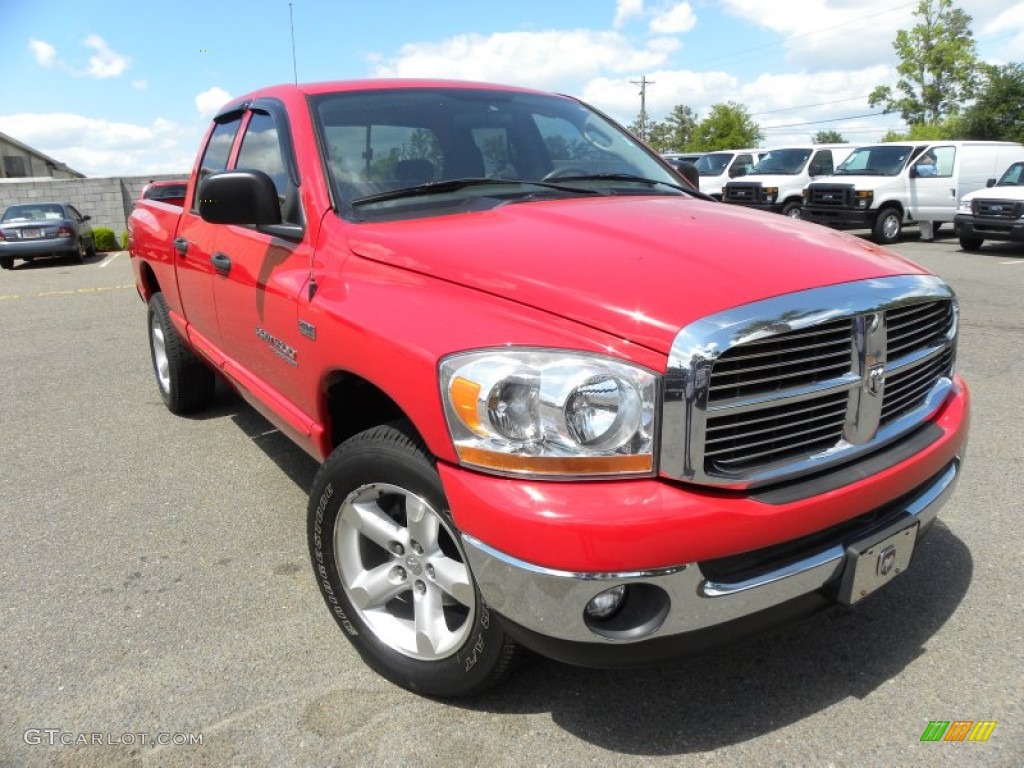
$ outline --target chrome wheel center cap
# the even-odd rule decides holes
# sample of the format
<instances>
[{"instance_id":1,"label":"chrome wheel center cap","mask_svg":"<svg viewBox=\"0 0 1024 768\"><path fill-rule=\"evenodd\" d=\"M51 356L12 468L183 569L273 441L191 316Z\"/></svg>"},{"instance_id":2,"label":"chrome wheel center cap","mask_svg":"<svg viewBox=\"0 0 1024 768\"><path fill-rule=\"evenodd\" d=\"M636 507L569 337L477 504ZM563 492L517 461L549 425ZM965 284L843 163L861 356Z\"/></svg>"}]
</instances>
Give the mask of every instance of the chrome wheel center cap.
<instances>
[{"instance_id":1,"label":"chrome wheel center cap","mask_svg":"<svg viewBox=\"0 0 1024 768\"><path fill-rule=\"evenodd\" d=\"M415 576L421 575L423 569L419 559L412 555L408 555L405 559L406 569Z\"/></svg>"}]
</instances>

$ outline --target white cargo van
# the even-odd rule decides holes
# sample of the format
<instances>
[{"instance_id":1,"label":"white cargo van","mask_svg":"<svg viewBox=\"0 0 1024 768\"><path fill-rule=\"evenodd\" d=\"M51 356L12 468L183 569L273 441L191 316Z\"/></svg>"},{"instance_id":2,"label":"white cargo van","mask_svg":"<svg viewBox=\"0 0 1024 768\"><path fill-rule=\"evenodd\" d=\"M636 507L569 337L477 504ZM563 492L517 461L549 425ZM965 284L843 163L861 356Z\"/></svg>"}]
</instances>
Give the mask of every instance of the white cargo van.
<instances>
[{"instance_id":1,"label":"white cargo van","mask_svg":"<svg viewBox=\"0 0 1024 768\"><path fill-rule=\"evenodd\" d=\"M858 147L854 144L822 144L816 145L793 146L769 150L765 153L751 171L739 180L728 181L724 186L723 202L780 213L795 218L800 218L804 190L811 181L828 176Z\"/></svg>"},{"instance_id":2,"label":"white cargo van","mask_svg":"<svg viewBox=\"0 0 1024 768\"><path fill-rule=\"evenodd\" d=\"M978 250L985 240L992 240L1024 243L1024 161L1012 163L995 184L990 184L987 188L970 193L961 198L954 223L961 247L968 251Z\"/></svg>"},{"instance_id":3,"label":"white cargo van","mask_svg":"<svg viewBox=\"0 0 1024 768\"><path fill-rule=\"evenodd\" d=\"M1013 162L1024 159L1024 145L1008 142L956 141L933 142L894 142L865 146L856 149L837 169L833 177L808 184L801 218L837 228L870 228L876 243L888 244L897 241L905 224L920 225L922 239L932 239L935 226L945 222L953 222L959 199L969 193L982 188Z\"/></svg>"},{"instance_id":4,"label":"white cargo van","mask_svg":"<svg viewBox=\"0 0 1024 768\"><path fill-rule=\"evenodd\" d=\"M724 185L731 179L748 174L766 150L754 149L723 150L705 153L695 162L700 176L700 191L717 199L721 200Z\"/></svg>"}]
</instances>

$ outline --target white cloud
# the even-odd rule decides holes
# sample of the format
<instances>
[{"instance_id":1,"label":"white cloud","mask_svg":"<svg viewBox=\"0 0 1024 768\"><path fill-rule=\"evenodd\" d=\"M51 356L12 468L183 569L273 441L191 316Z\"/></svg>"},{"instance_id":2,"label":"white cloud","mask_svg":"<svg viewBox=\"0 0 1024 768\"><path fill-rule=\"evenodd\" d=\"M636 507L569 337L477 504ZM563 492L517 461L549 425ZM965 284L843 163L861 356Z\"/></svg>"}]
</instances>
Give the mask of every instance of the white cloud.
<instances>
[{"instance_id":1,"label":"white cloud","mask_svg":"<svg viewBox=\"0 0 1024 768\"><path fill-rule=\"evenodd\" d=\"M55 47L47 42L30 38L28 46L34 57L39 64L44 67L49 68L55 65L57 60Z\"/></svg>"},{"instance_id":2,"label":"white cloud","mask_svg":"<svg viewBox=\"0 0 1024 768\"><path fill-rule=\"evenodd\" d=\"M89 58L89 63L85 74L91 77L102 79L119 76L129 68L131 59L124 55L117 53L110 48L104 39L94 34L86 38L82 43L87 47L92 48L96 53Z\"/></svg>"},{"instance_id":3,"label":"white cloud","mask_svg":"<svg viewBox=\"0 0 1024 768\"><path fill-rule=\"evenodd\" d=\"M95 51L89 58L87 68L83 70L72 66L58 56L56 48L51 44L31 37L28 46L36 61L42 66L48 68L57 67L75 77L88 77L103 79L120 76L130 67L131 61L130 57L113 51L102 37L94 34L89 36L83 41L83 45Z\"/></svg>"},{"instance_id":4,"label":"white cloud","mask_svg":"<svg viewBox=\"0 0 1024 768\"><path fill-rule=\"evenodd\" d=\"M614 28L620 28L630 21L631 19L643 16L644 12L644 4L643 0L617 0L616 5L616 12L614 22Z\"/></svg>"},{"instance_id":5,"label":"white cloud","mask_svg":"<svg viewBox=\"0 0 1024 768\"><path fill-rule=\"evenodd\" d=\"M137 175L163 173L188 173L205 126L183 126L160 117L148 124L122 123L67 113L23 114L0 117L0 130L87 175L96 176Z\"/></svg>"},{"instance_id":6,"label":"white cloud","mask_svg":"<svg viewBox=\"0 0 1024 768\"><path fill-rule=\"evenodd\" d=\"M705 111L711 104L726 100L724 95L737 92L739 84L734 76L720 71L697 72L686 70L658 70L649 74L646 96L646 108L650 119L661 120L677 105L684 104L699 112ZM612 79L603 77L594 79L587 83L581 92L583 100L606 112L623 124L629 124L637 117L640 107L639 86L633 82L636 78L625 77Z\"/></svg>"},{"instance_id":7,"label":"white cloud","mask_svg":"<svg viewBox=\"0 0 1024 768\"><path fill-rule=\"evenodd\" d=\"M664 64L670 53L678 47L678 42L661 39L643 48L637 48L615 31L577 30L499 33L487 36L473 34L456 36L438 43L416 43L403 46L398 55L390 59L370 59L376 77L435 77L491 81L560 89L587 80L603 72L630 73L648 71Z\"/></svg>"},{"instance_id":8,"label":"white cloud","mask_svg":"<svg viewBox=\"0 0 1024 768\"><path fill-rule=\"evenodd\" d=\"M132 80L131 85L136 90L148 90L148 82L144 79Z\"/></svg>"},{"instance_id":9,"label":"white cloud","mask_svg":"<svg viewBox=\"0 0 1024 768\"><path fill-rule=\"evenodd\" d=\"M198 94L195 98L195 105L198 113L201 118L210 118L226 103L232 99L231 95L223 89L217 86L213 86L207 90Z\"/></svg>"},{"instance_id":10,"label":"white cloud","mask_svg":"<svg viewBox=\"0 0 1024 768\"><path fill-rule=\"evenodd\" d=\"M1000 43L990 63L1002 64L1011 61L1020 61L1020 53L1024 48L1024 3L1018 3L1003 11L982 26L978 35L979 39L990 38Z\"/></svg>"},{"instance_id":11,"label":"white cloud","mask_svg":"<svg viewBox=\"0 0 1024 768\"><path fill-rule=\"evenodd\" d=\"M759 0L722 0L722 8L738 19L766 28L784 37L780 44L786 63L801 67L827 70L842 67L860 68L887 61L896 62L892 46L897 30L911 26L914 3L893 4L890 0L864 0L854 3L843 0L790 0L784 7ZM759 49L742 58L757 57L766 61L771 68L783 68L774 59L780 55L771 46Z\"/></svg>"},{"instance_id":12,"label":"white cloud","mask_svg":"<svg viewBox=\"0 0 1024 768\"><path fill-rule=\"evenodd\" d=\"M652 33L663 35L675 35L687 32L695 26L697 18L688 2L681 2L655 13L650 21L649 28Z\"/></svg>"}]
</instances>

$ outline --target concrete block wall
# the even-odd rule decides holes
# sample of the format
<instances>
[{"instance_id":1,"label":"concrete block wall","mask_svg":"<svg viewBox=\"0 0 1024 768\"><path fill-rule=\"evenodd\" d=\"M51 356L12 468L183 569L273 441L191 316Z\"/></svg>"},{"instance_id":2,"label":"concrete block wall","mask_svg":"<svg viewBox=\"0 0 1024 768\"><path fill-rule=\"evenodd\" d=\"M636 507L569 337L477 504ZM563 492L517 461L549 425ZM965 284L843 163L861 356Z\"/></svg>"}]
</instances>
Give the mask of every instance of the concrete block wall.
<instances>
[{"instance_id":1,"label":"concrete block wall","mask_svg":"<svg viewBox=\"0 0 1024 768\"><path fill-rule=\"evenodd\" d=\"M145 184L152 180L177 179L188 179L188 172L181 174L167 174L125 177L15 181L4 180L0 185L0 212L11 205L39 201L68 202L75 206L82 214L91 216L90 225L110 228L118 239L126 229L126 221L134 203Z\"/></svg>"}]
</instances>

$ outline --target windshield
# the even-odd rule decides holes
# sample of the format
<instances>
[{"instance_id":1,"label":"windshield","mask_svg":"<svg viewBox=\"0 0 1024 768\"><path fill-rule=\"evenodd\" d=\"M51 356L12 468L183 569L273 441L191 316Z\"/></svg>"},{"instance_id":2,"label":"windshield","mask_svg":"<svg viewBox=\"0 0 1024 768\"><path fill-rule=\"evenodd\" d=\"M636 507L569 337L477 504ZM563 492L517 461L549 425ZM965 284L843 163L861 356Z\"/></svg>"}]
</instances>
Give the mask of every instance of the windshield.
<instances>
[{"instance_id":1,"label":"windshield","mask_svg":"<svg viewBox=\"0 0 1024 768\"><path fill-rule=\"evenodd\" d=\"M883 145L863 147L856 150L837 168L834 175L870 175L893 176L898 175L904 168L913 151L913 147L908 145Z\"/></svg>"},{"instance_id":2,"label":"windshield","mask_svg":"<svg viewBox=\"0 0 1024 768\"><path fill-rule=\"evenodd\" d=\"M748 175L763 174L797 175L802 172L813 151L809 149L781 149L768 151L754 167Z\"/></svg>"},{"instance_id":3,"label":"windshield","mask_svg":"<svg viewBox=\"0 0 1024 768\"><path fill-rule=\"evenodd\" d=\"M356 219L434 215L487 208L505 203L584 194L682 194L679 180L627 132L579 102L566 97L512 91L439 87L435 88L402 88L334 93L314 97L313 104L334 196L343 214Z\"/></svg>"},{"instance_id":4,"label":"windshield","mask_svg":"<svg viewBox=\"0 0 1024 768\"><path fill-rule=\"evenodd\" d=\"M1024 163L1019 162L1011 165L1000 178L995 186L1024 186Z\"/></svg>"},{"instance_id":5,"label":"windshield","mask_svg":"<svg viewBox=\"0 0 1024 768\"><path fill-rule=\"evenodd\" d=\"M40 204L27 204L10 206L5 212L2 221L7 222L59 220L64 218L64 213L60 205L56 204L38 203Z\"/></svg>"},{"instance_id":6,"label":"windshield","mask_svg":"<svg viewBox=\"0 0 1024 768\"><path fill-rule=\"evenodd\" d=\"M723 152L715 152L702 155L695 163L701 176L717 176L723 174L728 164L733 157L733 153Z\"/></svg>"}]
</instances>

